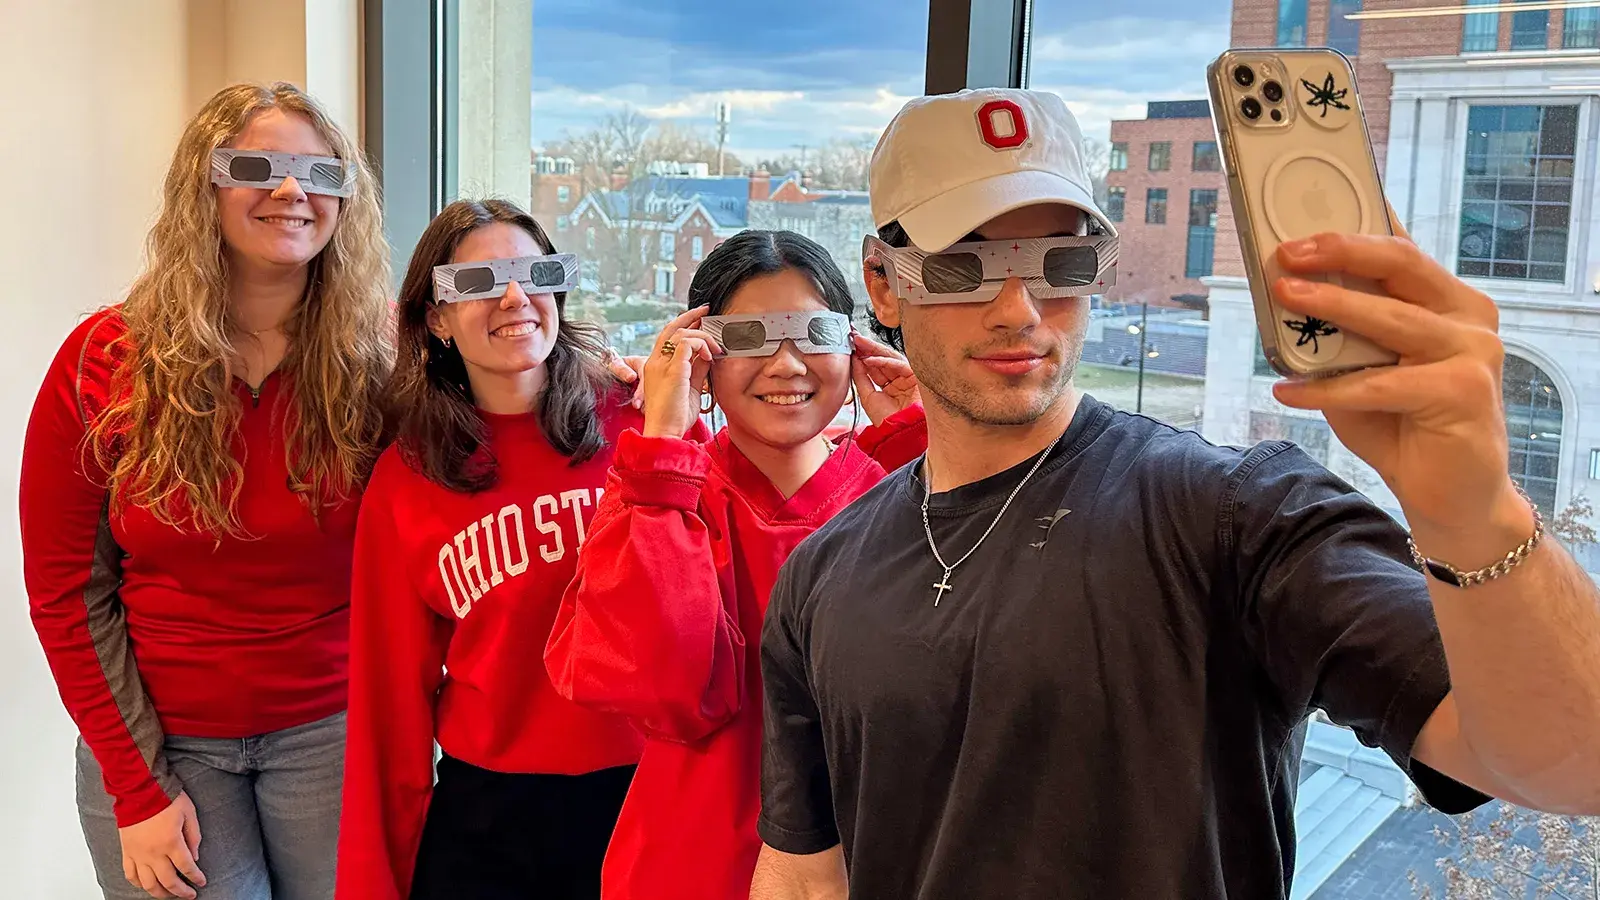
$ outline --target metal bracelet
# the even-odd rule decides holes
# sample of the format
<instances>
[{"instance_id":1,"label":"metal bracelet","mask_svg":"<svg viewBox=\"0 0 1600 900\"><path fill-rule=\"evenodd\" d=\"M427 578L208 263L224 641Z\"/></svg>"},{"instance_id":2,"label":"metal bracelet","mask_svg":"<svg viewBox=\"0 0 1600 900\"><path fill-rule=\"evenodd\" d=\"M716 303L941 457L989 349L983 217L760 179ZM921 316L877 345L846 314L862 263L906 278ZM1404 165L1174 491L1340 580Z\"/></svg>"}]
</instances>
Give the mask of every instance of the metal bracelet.
<instances>
[{"instance_id":1,"label":"metal bracelet","mask_svg":"<svg viewBox=\"0 0 1600 900\"><path fill-rule=\"evenodd\" d=\"M1501 559L1488 566L1469 572L1464 572L1447 563L1424 557L1413 540L1408 535L1408 546L1414 563L1421 571L1455 587L1464 588L1474 587L1504 576L1527 559L1542 541L1545 534L1544 520L1537 506L1519 485L1515 485L1517 492L1530 505L1535 521L1533 534L1519 546L1510 551Z\"/></svg>"}]
</instances>

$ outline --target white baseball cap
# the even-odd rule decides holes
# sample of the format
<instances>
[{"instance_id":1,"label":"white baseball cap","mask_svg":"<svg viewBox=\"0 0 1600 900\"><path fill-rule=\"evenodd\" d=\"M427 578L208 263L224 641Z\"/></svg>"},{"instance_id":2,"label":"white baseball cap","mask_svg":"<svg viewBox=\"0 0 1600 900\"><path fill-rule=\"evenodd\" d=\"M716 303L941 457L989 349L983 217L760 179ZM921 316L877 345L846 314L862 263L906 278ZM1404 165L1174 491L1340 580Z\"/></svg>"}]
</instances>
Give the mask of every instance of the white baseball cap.
<instances>
[{"instance_id":1,"label":"white baseball cap","mask_svg":"<svg viewBox=\"0 0 1600 900\"><path fill-rule=\"evenodd\" d=\"M1096 220L1106 234L1117 235L1115 227L1097 206L1083 161L1081 128L1061 97L1049 92L987 88L912 99L892 120L876 146L869 166L870 204L877 227L897 221L917 248L934 253L945 249L990 220L1013 209L1041 203L1062 203L1079 209Z\"/></svg>"}]
</instances>

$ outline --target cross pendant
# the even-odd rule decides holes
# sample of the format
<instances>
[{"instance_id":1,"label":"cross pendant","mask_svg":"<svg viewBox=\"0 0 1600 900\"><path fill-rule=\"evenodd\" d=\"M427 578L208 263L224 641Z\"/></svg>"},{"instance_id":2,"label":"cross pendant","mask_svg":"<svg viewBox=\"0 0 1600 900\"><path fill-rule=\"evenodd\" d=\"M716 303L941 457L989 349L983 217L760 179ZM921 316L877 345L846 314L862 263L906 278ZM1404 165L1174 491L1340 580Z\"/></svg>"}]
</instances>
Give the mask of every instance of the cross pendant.
<instances>
[{"instance_id":1,"label":"cross pendant","mask_svg":"<svg viewBox=\"0 0 1600 900\"><path fill-rule=\"evenodd\" d=\"M933 585L937 590L935 605L936 608L942 599L942 595L947 591L954 588L949 582L949 577L952 569L946 568L940 582Z\"/></svg>"}]
</instances>

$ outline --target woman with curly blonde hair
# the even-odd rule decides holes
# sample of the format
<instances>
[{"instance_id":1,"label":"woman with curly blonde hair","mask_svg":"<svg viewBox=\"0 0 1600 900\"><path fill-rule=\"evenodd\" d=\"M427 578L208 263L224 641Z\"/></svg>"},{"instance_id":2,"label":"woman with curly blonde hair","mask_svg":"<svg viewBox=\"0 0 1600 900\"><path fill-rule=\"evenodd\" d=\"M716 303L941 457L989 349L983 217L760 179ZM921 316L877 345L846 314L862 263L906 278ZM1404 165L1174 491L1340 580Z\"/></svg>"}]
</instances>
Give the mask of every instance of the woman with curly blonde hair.
<instances>
[{"instance_id":1,"label":"woman with curly blonde hair","mask_svg":"<svg viewBox=\"0 0 1600 900\"><path fill-rule=\"evenodd\" d=\"M82 825L106 898L178 897L308 899L332 896L343 757L350 573L357 504L383 436L382 390L392 367L389 271L375 182L358 148L315 101L289 84L231 86L212 97L186 127L166 177L161 212L147 239L146 266L123 303L90 315L66 340L45 378L27 430L20 496L25 578L33 620L66 707L80 730L77 795ZM207 851L204 873L197 863L202 833Z\"/></svg>"}]
</instances>

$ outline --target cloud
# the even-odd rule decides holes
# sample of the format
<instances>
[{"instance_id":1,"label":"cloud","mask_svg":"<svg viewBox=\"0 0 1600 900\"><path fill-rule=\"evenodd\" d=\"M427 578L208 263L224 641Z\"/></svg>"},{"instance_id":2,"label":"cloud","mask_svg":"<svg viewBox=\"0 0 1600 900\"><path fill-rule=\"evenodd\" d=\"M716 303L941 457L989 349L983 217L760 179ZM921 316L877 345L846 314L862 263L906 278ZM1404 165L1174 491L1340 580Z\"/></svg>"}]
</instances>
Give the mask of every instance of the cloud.
<instances>
[{"instance_id":1,"label":"cloud","mask_svg":"<svg viewBox=\"0 0 1600 900\"><path fill-rule=\"evenodd\" d=\"M922 92L926 50L926 4L914 15L900 2L861 5L859 0L807 0L804 15L755 15L730 0L539 0L534 23L534 72L532 83L535 146L596 125L606 114L629 109L711 134L716 102L733 105L729 148L741 156L760 158L822 145L831 140L875 137L907 100ZM1032 86L1061 94L1079 118L1086 134L1106 141L1111 119L1142 118L1149 100L1197 99L1205 96L1203 67L1228 44L1229 4L1223 0L1120 0L1109 10L1084 4L1041 3L1036 11L1030 73Z\"/></svg>"},{"instance_id":2,"label":"cloud","mask_svg":"<svg viewBox=\"0 0 1600 900\"><path fill-rule=\"evenodd\" d=\"M1055 63L1078 65L1089 63L1128 63L1132 74L1140 67L1166 68L1173 62L1188 64L1202 59L1200 75L1204 65L1226 48L1229 40L1229 23L1225 15L1217 21L1181 21L1123 17L1108 19L1081 26L1077 32L1042 33L1035 36L1031 53L1032 65L1048 67Z\"/></svg>"},{"instance_id":3,"label":"cloud","mask_svg":"<svg viewBox=\"0 0 1600 900\"><path fill-rule=\"evenodd\" d=\"M1035 33L1031 59L1031 87L1059 94L1078 118L1085 136L1108 141L1111 120L1144 118L1148 101L1205 98L1204 67L1229 45L1227 9L1224 5L1214 16L1188 21L1122 15L1093 22L1079 22Z\"/></svg>"},{"instance_id":4,"label":"cloud","mask_svg":"<svg viewBox=\"0 0 1600 900\"><path fill-rule=\"evenodd\" d=\"M662 119L673 119L714 116L716 105L726 103L735 110L746 111L769 112L780 105L803 99L805 95L799 91L775 91L730 90L724 91L695 93L662 105L640 107L640 112L648 117Z\"/></svg>"}]
</instances>

